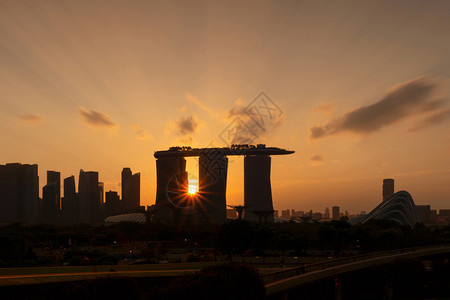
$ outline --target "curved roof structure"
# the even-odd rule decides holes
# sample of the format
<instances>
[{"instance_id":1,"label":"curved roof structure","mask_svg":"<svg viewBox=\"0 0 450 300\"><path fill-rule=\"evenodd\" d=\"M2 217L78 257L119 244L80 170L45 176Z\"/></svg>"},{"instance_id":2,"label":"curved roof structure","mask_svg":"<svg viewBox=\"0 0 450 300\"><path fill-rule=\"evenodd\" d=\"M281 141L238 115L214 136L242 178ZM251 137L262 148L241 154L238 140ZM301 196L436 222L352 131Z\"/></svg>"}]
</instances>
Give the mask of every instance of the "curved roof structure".
<instances>
[{"instance_id":1,"label":"curved roof structure","mask_svg":"<svg viewBox=\"0 0 450 300\"><path fill-rule=\"evenodd\" d=\"M413 200L411 196L407 191L401 191L394 194L385 201L381 203L368 214L360 218L355 219L352 223L356 222L360 222L364 223L368 221L373 219L378 220L391 220L396 222L402 225L408 225L412 227L418 222L418 218L415 205Z\"/></svg>"},{"instance_id":2,"label":"curved roof structure","mask_svg":"<svg viewBox=\"0 0 450 300\"><path fill-rule=\"evenodd\" d=\"M113 216L108 217L105 219L105 223L112 223L127 222L146 223L146 218L145 214L141 213L132 213L128 214L124 214Z\"/></svg>"}]
</instances>

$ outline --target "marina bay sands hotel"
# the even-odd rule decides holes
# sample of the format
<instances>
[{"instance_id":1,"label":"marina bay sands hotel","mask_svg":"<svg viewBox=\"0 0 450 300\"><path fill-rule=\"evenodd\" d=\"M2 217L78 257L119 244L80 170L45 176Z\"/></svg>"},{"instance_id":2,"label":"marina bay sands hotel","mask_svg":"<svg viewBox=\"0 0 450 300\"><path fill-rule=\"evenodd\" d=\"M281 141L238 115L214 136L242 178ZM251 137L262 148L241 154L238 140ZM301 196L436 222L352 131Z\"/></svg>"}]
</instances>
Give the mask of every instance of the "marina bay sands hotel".
<instances>
[{"instance_id":1,"label":"marina bay sands hotel","mask_svg":"<svg viewBox=\"0 0 450 300\"><path fill-rule=\"evenodd\" d=\"M273 207L270 177L271 163L271 155L283 155L295 153L293 151L272 147L267 147L263 144L253 145L244 144L221 148L206 148L172 147L168 150L155 152L157 171L157 190L154 217L156 221L168 223L192 222L201 223L223 223L226 219L226 192L228 161L227 156L244 155L244 204L246 220L273 222ZM186 157L198 157L199 166L198 193L189 193L189 178L186 169Z\"/></svg>"}]
</instances>

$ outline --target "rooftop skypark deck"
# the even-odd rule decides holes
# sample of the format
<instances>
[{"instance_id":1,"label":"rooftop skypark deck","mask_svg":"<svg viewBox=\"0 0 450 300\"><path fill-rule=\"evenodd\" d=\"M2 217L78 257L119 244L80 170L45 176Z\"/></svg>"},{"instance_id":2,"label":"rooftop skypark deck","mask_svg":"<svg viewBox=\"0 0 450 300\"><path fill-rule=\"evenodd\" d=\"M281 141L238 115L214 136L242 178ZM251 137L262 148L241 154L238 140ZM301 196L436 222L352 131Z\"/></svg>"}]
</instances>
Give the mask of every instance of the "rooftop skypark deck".
<instances>
[{"instance_id":1,"label":"rooftop skypark deck","mask_svg":"<svg viewBox=\"0 0 450 300\"><path fill-rule=\"evenodd\" d=\"M253 145L243 144L238 145L231 145L231 147L227 147L199 148L193 148L186 146L178 147L171 147L169 150L157 151L154 154L155 158L170 157L188 157L199 156L208 152L212 153L216 152L221 154L222 156L243 155L283 155L292 154L296 151L292 151L280 148L274 147L267 147L263 144Z\"/></svg>"}]
</instances>

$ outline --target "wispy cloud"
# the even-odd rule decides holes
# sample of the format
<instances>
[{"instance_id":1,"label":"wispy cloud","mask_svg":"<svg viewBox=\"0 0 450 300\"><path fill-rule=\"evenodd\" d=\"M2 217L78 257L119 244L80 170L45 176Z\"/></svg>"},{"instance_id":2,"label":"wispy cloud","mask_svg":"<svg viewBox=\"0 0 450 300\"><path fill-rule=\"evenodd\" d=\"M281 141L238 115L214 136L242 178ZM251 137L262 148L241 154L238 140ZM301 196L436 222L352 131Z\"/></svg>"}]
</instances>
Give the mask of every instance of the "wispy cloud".
<instances>
[{"instance_id":1,"label":"wispy cloud","mask_svg":"<svg viewBox=\"0 0 450 300\"><path fill-rule=\"evenodd\" d=\"M314 109L314 111L319 112L323 114L328 115L332 113L333 112L333 108L330 104L322 103L319 106Z\"/></svg>"},{"instance_id":2,"label":"wispy cloud","mask_svg":"<svg viewBox=\"0 0 450 300\"><path fill-rule=\"evenodd\" d=\"M314 155L309 159L312 161L318 162L322 162L324 159L322 155L320 154L316 154Z\"/></svg>"},{"instance_id":3,"label":"wispy cloud","mask_svg":"<svg viewBox=\"0 0 450 300\"><path fill-rule=\"evenodd\" d=\"M148 132L148 131L142 128L138 125L137 124L133 124L132 127L133 131L137 134L137 138L143 140L150 139L151 137L151 136Z\"/></svg>"},{"instance_id":4,"label":"wispy cloud","mask_svg":"<svg viewBox=\"0 0 450 300\"><path fill-rule=\"evenodd\" d=\"M446 121L450 121L450 109L444 109L435 113L416 124L412 127L410 128L409 132L412 132L419 131L427 127L435 125L442 123Z\"/></svg>"},{"instance_id":5,"label":"wispy cloud","mask_svg":"<svg viewBox=\"0 0 450 300\"><path fill-rule=\"evenodd\" d=\"M439 87L438 82L429 77L420 77L394 87L379 101L370 105L356 108L340 116L334 118L322 125L310 127L310 138L316 139L345 132L351 132L366 135L377 131L384 127L389 126L411 116L432 113L436 113L438 116L421 124L421 128L439 123L445 118L440 114L447 108L443 108L444 101L436 97L436 93Z\"/></svg>"},{"instance_id":6,"label":"wispy cloud","mask_svg":"<svg viewBox=\"0 0 450 300\"><path fill-rule=\"evenodd\" d=\"M173 122L168 122L166 125L166 133L171 134L176 134L178 137L176 141L178 143L186 144L187 145L192 143L194 139L192 135L196 133L199 125L199 122L196 116L192 114L186 117L180 117L177 121Z\"/></svg>"},{"instance_id":7,"label":"wispy cloud","mask_svg":"<svg viewBox=\"0 0 450 300\"><path fill-rule=\"evenodd\" d=\"M84 122L89 125L96 127L115 127L116 125L108 116L100 112L99 112L92 110L90 111L84 108L80 108L79 110L79 114Z\"/></svg>"},{"instance_id":8,"label":"wispy cloud","mask_svg":"<svg viewBox=\"0 0 450 300\"><path fill-rule=\"evenodd\" d=\"M196 130L198 126L198 122L194 116L190 115L189 117L184 118L180 118L176 123L176 128L178 132L180 135L184 135L193 134Z\"/></svg>"},{"instance_id":9,"label":"wispy cloud","mask_svg":"<svg viewBox=\"0 0 450 300\"><path fill-rule=\"evenodd\" d=\"M231 123L231 130L236 130L236 134L235 139L230 143L253 143L255 139L261 138L282 125L283 124L285 115L278 108L275 108L274 104L265 102L253 102L249 104L245 104L240 98L235 101L233 105L226 113L226 120Z\"/></svg>"},{"instance_id":10,"label":"wispy cloud","mask_svg":"<svg viewBox=\"0 0 450 300\"><path fill-rule=\"evenodd\" d=\"M321 165L324 161L324 157L320 154L316 154L311 157L310 158L310 164L313 166L317 166Z\"/></svg>"},{"instance_id":11,"label":"wispy cloud","mask_svg":"<svg viewBox=\"0 0 450 300\"><path fill-rule=\"evenodd\" d=\"M40 122L44 119L42 117L34 114L27 114L25 115L21 115L20 114L19 119L23 122L31 124L35 124Z\"/></svg>"},{"instance_id":12,"label":"wispy cloud","mask_svg":"<svg viewBox=\"0 0 450 300\"><path fill-rule=\"evenodd\" d=\"M212 117L216 118L220 118L220 111L215 110L208 106L200 100L200 99L189 93L186 93L186 99L190 102L194 104L199 107L199 108L205 112L206 112Z\"/></svg>"}]
</instances>

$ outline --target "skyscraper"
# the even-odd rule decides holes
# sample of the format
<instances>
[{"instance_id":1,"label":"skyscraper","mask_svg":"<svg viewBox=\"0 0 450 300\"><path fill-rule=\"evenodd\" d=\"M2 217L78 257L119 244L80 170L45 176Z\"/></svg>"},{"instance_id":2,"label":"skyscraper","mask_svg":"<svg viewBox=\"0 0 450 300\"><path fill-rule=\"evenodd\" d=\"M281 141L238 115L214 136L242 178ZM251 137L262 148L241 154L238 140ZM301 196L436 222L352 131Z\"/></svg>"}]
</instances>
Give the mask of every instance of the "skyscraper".
<instances>
[{"instance_id":1,"label":"skyscraper","mask_svg":"<svg viewBox=\"0 0 450 300\"><path fill-rule=\"evenodd\" d=\"M164 157L156 159L157 179L157 185L154 220L158 222L169 223L173 222L174 211L177 209L176 204L171 199L175 193L183 191L172 190L171 183L178 182L182 185L186 185L187 182L183 183L183 180L177 180L180 178L187 178L186 167L186 159L182 157ZM187 191L187 185L186 187L186 193Z\"/></svg>"},{"instance_id":2,"label":"skyscraper","mask_svg":"<svg viewBox=\"0 0 450 300\"><path fill-rule=\"evenodd\" d=\"M121 214L122 211L121 206L120 200L117 192L113 191L108 191L110 192L106 192L106 200L105 204L106 212L106 216L112 216Z\"/></svg>"},{"instance_id":3,"label":"skyscraper","mask_svg":"<svg viewBox=\"0 0 450 300\"><path fill-rule=\"evenodd\" d=\"M416 209L419 221L420 222L425 223L429 223L431 219L431 206L429 205L416 205Z\"/></svg>"},{"instance_id":4,"label":"skyscraper","mask_svg":"<svg viewBox=\"0 0 450 300\"><path fill-rule=\"evenodd\" d=\"M333 206L332 209L332 219L335 220L339 220L340 218L340 207L338 206Z\"/></svg>"},{"instance_id":5,"label":"skyscraper","mask_svg":"<svg viewBox=\"0 0 450 300\"><path fill-rule=\"evenodd\" d=\"M222 223L226 221L226 189L227 181L228 157L222 156L214 160L213 164L206 155L199 155L199 193L202 197L198 200L202 202L198 205L195 213L200 222L205 221L215 223Z\"/></svg>"},{"instance_id":6,"label":"skyscraper","mask_svg":"<svg viewBox=\"0 0 450 300\"><path fill-rule=\"evenodd\" d=\"M80 169L79 182L79 192L80 214L80 223L93 223L101 221L101 200L99 188L98 172L86 172Z\"/></svg>"},{"instance_id":7,"label":"skyscraper","mask_svg":"<svg viewBox=\"0 0 450 300\"><path fill-rule=\"evenodd\" d=\"M390 197L394 194L394 179L383 179L383 202L384 202Z\"/></svg>"},{"instance_id":8,"label":"skyscraper","mask_svg":"<svg viewBox=\"0 0 450 300\"><path fill-rule=\"evenodd\" d=\"M37 221L38 217L39 187L38 167L36 164L32 165L23 165L19 163L11 163L13 164L0 165L0 222L18 222L33 223Z\"/></svg>"},{"instance_id":9,"label":"skyscraper","mask_svg":"<svg viewBox=\"0 0 450 300\"><path fill-rule=\"evenodd\" d=\"M138 210L140 207L140 173L132 174L131 168L124 168L122 171L122 196L123 206L124 212L132 212Z\"/></svg>"},{"instance_id":10,"label":"skyscraper","mask_svg":"<svg viewBox=\"0 0 450 300\"><path fill-rule=\"evenodd\" d=\"M47 171L47 185L43 187L42 208L42 222L46 223L53 224L59 223L60 219L60 207L61 203L60 194L60 173L55 171Z\"/></svg>"},{"instance_id":11,"label":"skyscraper","mask_svg":"<svg viewBox=\"0 0 450 300\"><path fill-rule=\"evenodd\" d=\"M56 185L55 186L56 192L56 197L58 209L62 208L61 207L61 185L60 172L54 171L47 171L47 185L52 184Z\"/></svg>"},{"instance_id":12,"label":"skyscraper","mask_svg":"<svg viewBox=\"0 0 450 300\"><path fill-rule=\"evenodd\" d=\"M80 222L80 211L79 198L76 192L75 187L75 179L74 175L64 179L64 197L62 201L62 210L65 224L76 224Z\"/></svg>"},{"instance_id":13,"label":"skyscraper","mask_svg":"<svg viewBox=\"0 0 450 300\"><path fill-rule=\"evenodd\" d=\"M323 218L326 219L330 219L330 212L328 207L326 207L325 212L323 215Z\"/></svg>"},{"instance_id":14,"label":"skyscraper","mask_svg":"<svg viewBox=\"0 0 450 300\"><path fill-rule=\"evenodd\" d=\"M268 155L246 155L244 158L244 204L247 208L245 214L245 220L262 221L261 218L263 218L267 221L272 222L274 221L273 212L273 208L270 177L271 165L271 157Z\"/></svg>"}]
</instances>

